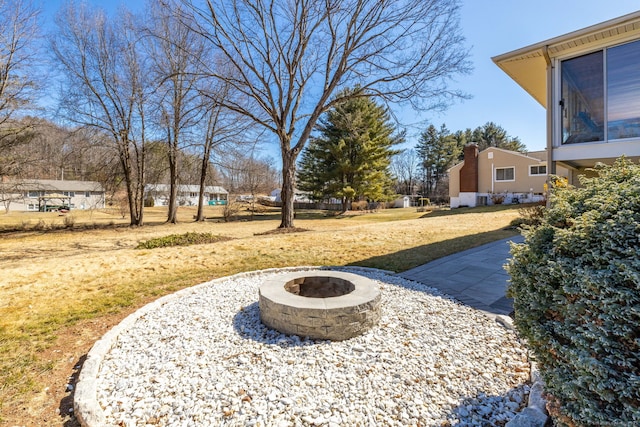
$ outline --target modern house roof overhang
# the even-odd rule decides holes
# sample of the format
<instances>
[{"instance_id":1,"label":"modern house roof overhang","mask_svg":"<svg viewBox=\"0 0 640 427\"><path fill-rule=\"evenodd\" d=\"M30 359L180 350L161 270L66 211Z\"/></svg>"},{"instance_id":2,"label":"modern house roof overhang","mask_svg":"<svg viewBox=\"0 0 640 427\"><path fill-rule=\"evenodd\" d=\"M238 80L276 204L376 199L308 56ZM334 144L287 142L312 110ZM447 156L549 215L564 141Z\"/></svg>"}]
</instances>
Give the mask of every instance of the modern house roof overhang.
<instances>
[{"instance_id":1,"label":"modern house roof overhang","mask_svg":"<svg viewBox=\"0 0 640 427\"><path fill-rule=\"evenodd\" d=\"M497 65L545 108L547 107L547 80L546 71L550 58L567 55L574 51L579 51L594 47L619 43L636 36L640 36L640 10L611 20L541 42L515 50L492 58Z\"/></svg>"}]
</instances>

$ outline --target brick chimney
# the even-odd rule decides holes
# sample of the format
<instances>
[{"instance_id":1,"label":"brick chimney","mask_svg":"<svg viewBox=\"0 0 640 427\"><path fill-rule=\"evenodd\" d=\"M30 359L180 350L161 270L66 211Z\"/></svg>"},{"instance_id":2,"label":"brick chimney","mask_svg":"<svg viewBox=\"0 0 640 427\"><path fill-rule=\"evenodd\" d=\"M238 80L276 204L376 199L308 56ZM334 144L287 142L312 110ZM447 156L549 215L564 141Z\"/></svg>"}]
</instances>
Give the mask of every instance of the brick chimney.
<instances>
[{"instance_id":1,"label":"brick chimney","mask_svg":"<svg viewBox=\"0 0 640 427\"><path fill-rule=\"evenodd\" d=\"M478 192L478 146L472 143L464 146L464 164L460 170L460 192Z\"/></svg>"}]
</instances>

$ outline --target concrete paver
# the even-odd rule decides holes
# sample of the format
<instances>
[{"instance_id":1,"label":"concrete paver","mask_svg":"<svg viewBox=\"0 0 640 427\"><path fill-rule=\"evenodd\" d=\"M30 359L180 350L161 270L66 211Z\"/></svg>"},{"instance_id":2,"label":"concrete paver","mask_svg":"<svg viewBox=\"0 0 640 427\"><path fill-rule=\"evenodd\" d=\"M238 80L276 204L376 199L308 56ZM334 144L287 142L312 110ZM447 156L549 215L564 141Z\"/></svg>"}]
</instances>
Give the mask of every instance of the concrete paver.
<instances>
[{"instance_id":1,"label":"concrete paver","mask_svg":"<svg viewBox=\"0 0 640 427\"><path fill-rule=\"evenodd\" d=\"M435 288L461 302L472 307L492 315L509 315L513 309L513 301L505 295L508 284L509 276L503 267L510 255L508 242L522 243L524 239L521 235L487 244L439 259L398 274L399 276L422 283L428 286Z\"/></svg>"}]
</instances>

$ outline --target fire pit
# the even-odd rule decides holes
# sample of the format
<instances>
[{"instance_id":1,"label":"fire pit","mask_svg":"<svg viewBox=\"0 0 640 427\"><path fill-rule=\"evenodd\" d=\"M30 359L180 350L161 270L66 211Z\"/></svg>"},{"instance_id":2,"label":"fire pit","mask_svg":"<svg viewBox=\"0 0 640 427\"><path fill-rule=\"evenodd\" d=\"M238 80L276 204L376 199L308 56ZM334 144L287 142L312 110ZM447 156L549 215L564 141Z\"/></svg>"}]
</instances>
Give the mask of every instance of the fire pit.
<instances>
[{"instance_id":1,"label":"fire pit","mask_svg":"<svg viewBox=\"0 0 640 427\"><path fill-rule=\"evenodd\" d=\"M266 326L284 333L317 339L341 341L360 335L375 325L380 320L380 292L376 282L356 274L333 271L309 271L277 275L267 280L260 286L259 293L260 318Z\"/></svg>"}]
</instances>

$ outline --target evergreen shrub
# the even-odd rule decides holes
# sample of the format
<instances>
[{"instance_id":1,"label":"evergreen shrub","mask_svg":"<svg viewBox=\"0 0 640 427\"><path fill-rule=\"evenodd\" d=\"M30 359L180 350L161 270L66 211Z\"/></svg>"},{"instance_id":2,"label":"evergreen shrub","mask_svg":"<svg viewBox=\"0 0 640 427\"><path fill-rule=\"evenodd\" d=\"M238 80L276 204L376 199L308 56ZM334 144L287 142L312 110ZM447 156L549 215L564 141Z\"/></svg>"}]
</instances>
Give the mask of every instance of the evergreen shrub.
<instances>
[{"instance_id":1,"label":"evergreen shrub","mask_svg":"<svg viewBox=\"0 0 640 427\"><path fill-rule=\"evenodd\" d=\"M572 188L559 179L552 185L549 208L545 210L541 223L524 229L525 243L511 246L512 258L506 267L511 277L509 293L515 300L515 326L527 340L546 383L550 412L557 424L573 426L640 426L640 166L622 158L612 166L596 166L597 177L581 179L581 188Z\"/></svg>"}]
</instances>

